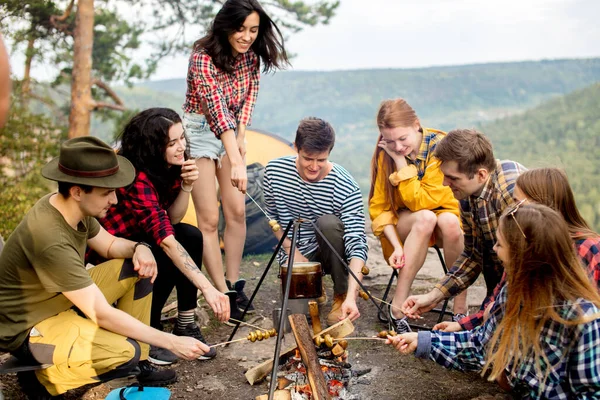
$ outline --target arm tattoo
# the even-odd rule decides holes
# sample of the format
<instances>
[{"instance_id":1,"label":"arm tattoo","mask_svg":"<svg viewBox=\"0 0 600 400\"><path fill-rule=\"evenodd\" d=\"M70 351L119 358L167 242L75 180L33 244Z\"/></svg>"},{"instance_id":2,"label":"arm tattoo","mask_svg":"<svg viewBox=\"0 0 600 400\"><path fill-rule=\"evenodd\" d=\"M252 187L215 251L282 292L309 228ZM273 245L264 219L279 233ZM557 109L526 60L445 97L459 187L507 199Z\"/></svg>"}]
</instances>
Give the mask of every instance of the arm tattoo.
<instances>
[{"instance_id":1,"label":"arm tattoo","mask_svg":"<svg viewBox=\"0 0 600 400\"><path fill-rule=\"evenodd\" d=\"M191 258L189 254L183 246L179 243L177 245L177 251L178 249L180 255L183 260L184 267L188 270L194 272L200 273L200 270L193 260Z\"/></svg>"}]
</instances>

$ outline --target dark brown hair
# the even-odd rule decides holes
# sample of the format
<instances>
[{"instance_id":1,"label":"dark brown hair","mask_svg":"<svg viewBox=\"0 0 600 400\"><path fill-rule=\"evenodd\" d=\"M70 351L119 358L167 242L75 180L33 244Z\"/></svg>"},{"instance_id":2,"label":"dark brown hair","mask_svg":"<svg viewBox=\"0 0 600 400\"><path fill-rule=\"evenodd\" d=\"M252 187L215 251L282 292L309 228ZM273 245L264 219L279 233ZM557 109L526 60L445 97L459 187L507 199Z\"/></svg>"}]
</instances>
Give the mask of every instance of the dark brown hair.
<instances>
[{"instance_id":1,"label":"dark brown hair","mask_svg":"<svg viewBox=\"0 0 600 400\"><path fill-rule=\"evenodd\" d=\"M492 145L489 139L483 134L473 129L457 129L449 132L444 139L437 144L434 155L442 162L453 161L457 163L458 172L468 175L466 176L471 180L480 168L485 168L489 172L493 172L496 167L496 161L494 157Z\"/></svg>"},{"instance_id":2,"label":"dark brown hair","mask_svg":"<svg viewBox=\"0 0 600 400\"><path fill-rule=\"evenodd\" d=\"M251 48L260 60L257 69L263 64L263 72L267 72L276 68L281 69L290 64L284 46L284 39L278 27L266 13L257 0L227 0L216 15L207 34L194 43L194 51L205 49L212 59L214 64L220 69L232 73L234 68L232 66L234 59L228 37L242 27L247 17L254 12L258 13L260 22L257 36Z\"/></svg>"},{"instance_id":3,"label":"dark brown hair","mask_svg":"<svg viewBox=\"0 0 600 400\"><path fill-rule=\"evenodd\" d=\"M309 117L300 121L296 134L295 141L295 145L298 151L303 150L309 154L320 153L326 151L330 152L333 148L335 143L335 132L332 125L322 119L314 117Z\"/></svg>"}]
</instances>

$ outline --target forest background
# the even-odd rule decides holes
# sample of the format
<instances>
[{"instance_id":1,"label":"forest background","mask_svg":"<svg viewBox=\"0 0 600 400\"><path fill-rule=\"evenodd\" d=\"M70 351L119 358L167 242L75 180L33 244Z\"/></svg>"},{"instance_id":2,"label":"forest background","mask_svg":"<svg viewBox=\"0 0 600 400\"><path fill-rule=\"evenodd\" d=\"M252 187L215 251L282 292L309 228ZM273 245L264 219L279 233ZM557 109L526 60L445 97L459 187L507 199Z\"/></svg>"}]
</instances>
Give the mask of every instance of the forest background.
<instances>
[{"instance_id":1,"label":"forest background","mask_svg":"<svg viewBox=\"0 0 600 400\"><path fill-rule=\"evenodd\" d=\"M402 96L415 108L424 126L447 130L462 127L475 127L491 137L498 158L516 160L528 167L557 166L566 168L582 214L597 231L600 226L600 58L584 58L401 69L396 68L326 71L286 71L264 76L252 126L292 140L299 120L307 116L318 116L331 122L336 129L337 141L331 158L348 169L358 181L365 197L368 192L370 161L377 137L375 114L381 100ZM13 104L8 124L0 133L0 236L7 237L31 205L50 189L39 173L39 167L57 153L59 143L67 137L91 134L110 142L132 113L151 106L165 106L180 111L185 93L185 79L149 81L164 58L171 54L188 54L190 43L184 29L205 27L220 5L220 1L167 0L79 1L6 0L0 7L0 28L14 54L19 54L24 64L24 74L13 82ZM327 23L335 14L340 2L330 1L308 3L274 0L262 2L276 16L287 37L307 28ZM39 79L31 73L31 64L47 64L54 73L52 79ZM154 34L150 54L142 60L133 56L150 33ZM132 17L143 10L155 15L143 23ZM125 4L130 13L125 17L121 11Z\"/></svg>"}]
</instances>

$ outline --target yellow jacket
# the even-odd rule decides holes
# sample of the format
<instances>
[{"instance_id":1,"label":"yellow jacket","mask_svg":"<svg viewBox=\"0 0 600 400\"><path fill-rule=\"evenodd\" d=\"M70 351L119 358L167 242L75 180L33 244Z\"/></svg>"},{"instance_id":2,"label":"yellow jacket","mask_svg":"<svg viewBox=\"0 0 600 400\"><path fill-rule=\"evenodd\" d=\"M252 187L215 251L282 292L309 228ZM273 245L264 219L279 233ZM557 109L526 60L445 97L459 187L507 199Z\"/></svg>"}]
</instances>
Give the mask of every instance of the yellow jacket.
<instances>
[{"instance_id":1,"label":"yellow jacket","mask_svg":"<svg viewBox=\"0 0 600 400\"><path fill-rule=\"evenodd\" d=\"M393 247L383 234L383 230L386 225L397 225L398 219L387 200L385 184L387 178L396 188L394 194L396 202L401 205L398 211L407 209L413 212L426 209L431 210L437 215L443 212L449 212L455 214L460 219L459 204L449 187L443 185L443 175L440 169L440 161L432 155L436 145L445 137L446 133L438 130L424 128L422 142L417 157L415 161L408 159L408 165L400 170L392 173L389 177L379 173L376 177L373 194L369 202L369 212L372 223L372 231L381 240L384 256L387 260L393 251ZM378 159L378 171L382 171L384 153L382 150Z\"/></svg>"}]
</instances>

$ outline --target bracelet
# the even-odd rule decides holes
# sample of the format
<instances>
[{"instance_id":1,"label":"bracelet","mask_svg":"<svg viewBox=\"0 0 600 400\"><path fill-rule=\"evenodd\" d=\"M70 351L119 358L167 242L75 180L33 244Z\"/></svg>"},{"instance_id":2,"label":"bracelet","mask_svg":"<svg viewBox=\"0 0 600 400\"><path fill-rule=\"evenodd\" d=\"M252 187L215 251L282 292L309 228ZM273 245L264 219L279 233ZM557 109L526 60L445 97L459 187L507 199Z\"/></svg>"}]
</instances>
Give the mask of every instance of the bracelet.
<instances>
[{"instance_id":1,"label":"bracelet","mask_svg":"<svg viewBox=\"0 0 600 400\"><path fill-rule=\"evenodd\" d=\"M181 189L183 192L190 193L191 193L193 188L193 184L191 185L189 190L184 189L183 183L183 181L181 185Z\"/></svg>"},{"instance_id":2,"label":"bracelet","mask_svg":"<svg viewBox=\"0 0 600 400\"><path fill-rule=\"evenodd\" d=\"M140 241L142 242L138 242L134 245L133 252L135 253L137 247L140 245L144 246L151 250L152 250L152 248L150 244Z\"/></svg>"}]
</instances>

